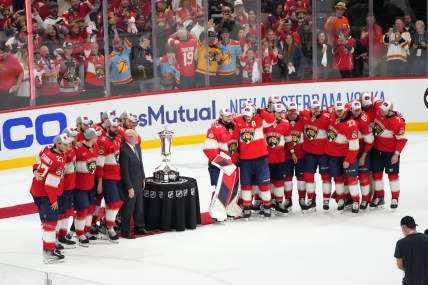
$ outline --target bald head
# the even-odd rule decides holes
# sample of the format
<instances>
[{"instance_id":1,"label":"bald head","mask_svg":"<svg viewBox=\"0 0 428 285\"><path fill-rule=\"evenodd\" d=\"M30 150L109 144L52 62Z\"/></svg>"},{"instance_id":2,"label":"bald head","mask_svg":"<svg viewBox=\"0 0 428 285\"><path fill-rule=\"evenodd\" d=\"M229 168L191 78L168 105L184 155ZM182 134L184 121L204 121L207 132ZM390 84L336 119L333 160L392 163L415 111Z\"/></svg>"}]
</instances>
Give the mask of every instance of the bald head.
<instances>
[{"instance_id":1,"label":"bald head","mask_svg":"<svg viewBox=\"0 0 428 285\"><path fill-rule=\"evenodd\" d=\"M126 142L133 146L137 144L138 142L138 136L137 132L133 129L127 129L125 132L125 138Z\"/></svg>"}]
</instances>

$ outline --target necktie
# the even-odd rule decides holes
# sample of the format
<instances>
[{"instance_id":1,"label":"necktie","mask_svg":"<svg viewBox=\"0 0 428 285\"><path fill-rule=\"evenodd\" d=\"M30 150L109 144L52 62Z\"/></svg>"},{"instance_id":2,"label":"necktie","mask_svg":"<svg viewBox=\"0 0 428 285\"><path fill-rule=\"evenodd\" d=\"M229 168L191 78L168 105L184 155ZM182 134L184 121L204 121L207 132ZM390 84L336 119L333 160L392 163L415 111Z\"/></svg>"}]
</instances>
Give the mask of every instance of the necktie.
<instances>
[{"instance_id":1,"label":"necktie","mask_svg":"<svg viewBox=\"0 0 428 285\"><path fill-rule=\"evenodd\" d=\"M137 151L137 149L136 145L134 145L133 150L138 159L139 160L140 160L139 155Z\"/></svg>"}]
</instances>

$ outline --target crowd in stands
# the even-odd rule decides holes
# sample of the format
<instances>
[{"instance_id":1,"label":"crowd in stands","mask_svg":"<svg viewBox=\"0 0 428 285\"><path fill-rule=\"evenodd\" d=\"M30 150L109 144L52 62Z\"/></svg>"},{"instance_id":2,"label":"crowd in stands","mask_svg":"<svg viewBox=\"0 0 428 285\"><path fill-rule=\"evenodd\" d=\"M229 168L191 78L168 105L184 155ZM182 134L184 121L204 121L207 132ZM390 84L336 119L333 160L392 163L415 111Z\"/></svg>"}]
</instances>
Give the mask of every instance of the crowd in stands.
<instances>
[{"instance_id":1,"label":"crowd in stands","mask_svg":"<svg viewBox=\"0 0 428 285\"><path fill-rule=\"evenodd\" d=\"M33 0L32 5L32 44L35 61L35 69L32 73L35 79L37 105L104 97L106 82L110 83L110 96L153 91L210 86L311 79L321 79L378 76L412 76L427 75L427 35L425 27L426 11L417 19L415 11L398 10L394 21L377 21L376 16L354 9L344 1L330 1L331 17L312 10L311 0L264 0L259 3L253 0L210 0L207 5L200 0L108 0L107 14L103 15L102 0ZM8 78L7 83L0 88L0 94L14 94L1 105L0 110L30 105L30 96L27 20L24 1L0 0L0 74ZM365 20L353 25L354 13ZM16 60L8 57L6 70L4 54L14 56ZM106 20L108 28L105 36L103 24ZM106 58L109 59L109 69L105 70Z\"/></svg>"}]
</instances>

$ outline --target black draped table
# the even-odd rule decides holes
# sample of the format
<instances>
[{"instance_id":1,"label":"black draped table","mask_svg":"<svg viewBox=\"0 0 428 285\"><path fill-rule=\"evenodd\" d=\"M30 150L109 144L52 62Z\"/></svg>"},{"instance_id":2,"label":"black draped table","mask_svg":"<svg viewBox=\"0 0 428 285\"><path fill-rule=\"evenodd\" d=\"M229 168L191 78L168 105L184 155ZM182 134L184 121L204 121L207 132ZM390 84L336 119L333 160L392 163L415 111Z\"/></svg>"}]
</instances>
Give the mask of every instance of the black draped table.
<instances>
[{"instance_id":1,"label":"black draped table","mask_svg":"<svg viewBox=\"0 0 428 285\"><path fill-rule=\"evenodd\" d=\"M146 224L145 227L147 230L151 230L172 231L170 230L183 231L186 229L195 229L197 224L201 224L199 197L198 188L196 179L188 177L181 176L177 182L165 183L159 183L154 181L152 176L146 179L146 185L143 191L145 219Z\"/></svg>"}]
</instances>

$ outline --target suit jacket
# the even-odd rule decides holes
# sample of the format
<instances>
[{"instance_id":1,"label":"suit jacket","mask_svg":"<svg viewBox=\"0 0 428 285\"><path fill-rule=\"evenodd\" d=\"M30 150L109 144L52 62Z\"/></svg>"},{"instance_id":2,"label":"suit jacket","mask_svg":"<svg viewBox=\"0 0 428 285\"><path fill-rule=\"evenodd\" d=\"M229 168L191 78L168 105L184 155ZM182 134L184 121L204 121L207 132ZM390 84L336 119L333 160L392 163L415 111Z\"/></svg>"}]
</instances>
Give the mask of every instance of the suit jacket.
<instances>
[{"instance_id":1,"label":"suit jacket","mask_svg":"<svg viewBox=\"0 0 428 285\"><path fill-rule=\"evenodd\" d=\"M137 152L140 159L138 159L133 150L129 145L125 142L121 148L120 153L120 167L121 177L124 188L126 194L131 187L136 191L142 191L143 182L145 178L145 174L141 154L141 148L137 144Z\"/></svg>"}]
</instances>

